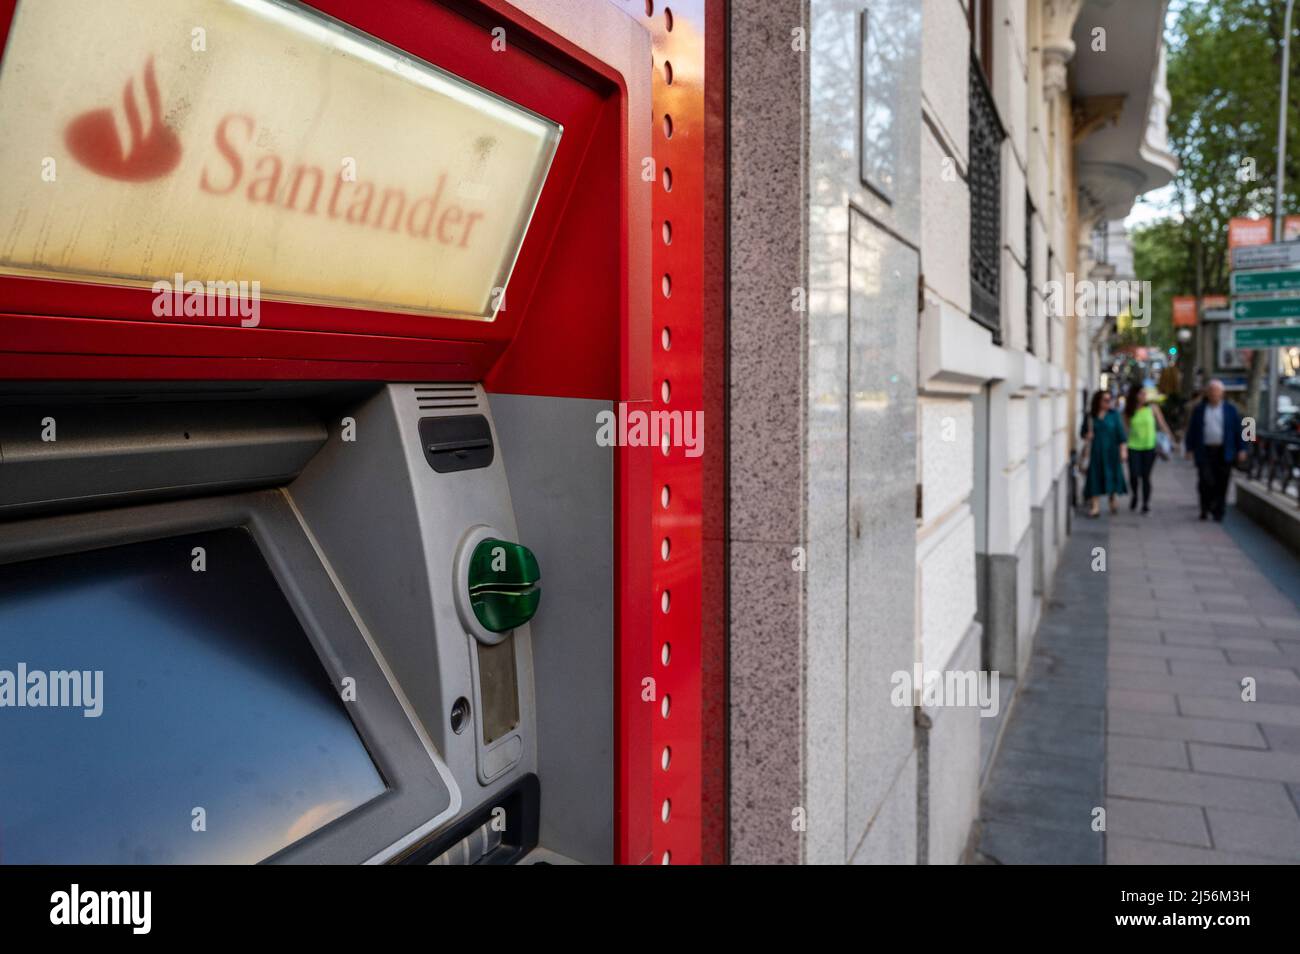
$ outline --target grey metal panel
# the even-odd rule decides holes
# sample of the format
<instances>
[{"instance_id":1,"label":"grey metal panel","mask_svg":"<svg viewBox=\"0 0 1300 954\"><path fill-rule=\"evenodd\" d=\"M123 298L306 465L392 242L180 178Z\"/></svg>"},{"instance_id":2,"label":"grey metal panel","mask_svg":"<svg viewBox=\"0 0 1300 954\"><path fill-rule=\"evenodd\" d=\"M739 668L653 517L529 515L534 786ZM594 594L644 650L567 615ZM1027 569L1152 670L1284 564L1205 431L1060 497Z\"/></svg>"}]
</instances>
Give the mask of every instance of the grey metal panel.
<instances>
[{"instance_id":1,"label":"grey metal panel","mask_svg":"<svg viewBox=\"0 0 1300 954\"><path fill-rule=\"evenodd\" d=\"M44 510L187 495L291 480L325 441L326 430L310 408L297 402L227 402L132 405L7 405L0 414L0 516Z\"/></svg>"},{"instance_id":2,"label":"grey metal panel","mask_svg":"<svg viewBox=\"0 0 1300 954\"><path fill-rule=\"evenodd\" d=\"M488 525L512 541L518 538L506 480L505 455L498 453L489 467L453 473L436 473L424 456L418 428L420 417L477 413L458 398L455 407L440 407L414 385L390 385L328 423L331 437L287 491L325 556L463 794L467 812L489 802L523 774L534 771L536 765L530 636L528 625L514 631L520 687L520 729L484 748L477 721L478 699L472 663L473 640L459 619L454 596L454 561L459 544L471 528ZM517 744L518 759L486 785L481 770L486 750ZM471 725L459 734L452 731L448 716L455 701L462 696L471 700ZM491 421L491 412L477 385L468 399ZM344 440L343 417L354 419L354 440ZM544 583L541 616L549 612Z\"/></svg>"},{"instance_id":3,"label":"grey metal panel","mask_svg":"<svg viewBox=\"0 0 1300 954\"><path fill-rule=\"evenodd\" d=\"M356 680L356 700L347 703L350 716L390 790L272 856L271 861L294 863L351 863L388 860L456 814L462 796L418 727L365 631L317 553L282 490L265 491L13 521L0 524L0 564L241 525L250 531L335 687L347 676Z\"/></svg>"},{"instance_id":4,"label":"grey metal panel","mask_svg":"<svg viewBox=\"0 0 1300 954\"><path fill-rule=\"evenodd\" d=\"M512 497L521 540L537 554L542 573L542 605L531 625L538 726L538 773L542 788L540 845L586 863L611 863L614 858L614 725L613 453L595 443L596 413L612 406L602 401L491 394L498 438L508 465Z\"/></svg>"}]
</instances>

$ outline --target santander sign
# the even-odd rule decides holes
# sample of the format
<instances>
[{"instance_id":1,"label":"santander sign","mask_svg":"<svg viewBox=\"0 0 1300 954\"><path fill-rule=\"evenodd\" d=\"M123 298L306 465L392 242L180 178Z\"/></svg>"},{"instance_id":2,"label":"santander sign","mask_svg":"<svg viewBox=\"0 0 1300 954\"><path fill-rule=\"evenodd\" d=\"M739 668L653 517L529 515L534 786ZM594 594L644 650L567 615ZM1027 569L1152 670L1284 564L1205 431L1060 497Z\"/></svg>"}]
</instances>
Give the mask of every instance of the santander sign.
<instances>
[{"instance_id":1,"label":"santander sign","mask_svg":"<svg viewBox=\"0 0 1300 954\"><path fill-rule=\"evenodd\" d=\"M213 139L214 162L202 168L197 187L214 195L242 195L247 201L275 206L294 212L404 233L412 237L468 247L476 225L486 213L470 210L453 201L445 201L446 173L441 173L433 193L413 197L401 186L380 186L368 181L349 180L341 167L328 177L323 164L288 163L274 152L255 157L248 152L258 133L255 118L245 114L228 114L219 121ZM177 135L162 120L162 101L151 56L142 71L147 111L143 117L132 84L128 82L122 98L129 136L123 143L112 109L95 109L76 116L66 127L65 140L71 154L86 168L108 178L132 182L148 181L167 175L179 164L182 148Z\"/></svg>"},{"instance_id":2,"label":"santander sign","mask_svg":"<svg viewBox=\"0 0 1300 954\"><path fill-rule=\"evenodd\" d=\"M435 238L439 243L468 247L476 224L485 217L484 211L470 211L446 197L446 173L440 173L435 190L424 196L412 196L401 186L381 186L366 180L349 181L340 170L327 177L324 164L287 163L276 153L266 153L253 160L247 150L256 137L257 125L252 116L231 114L223 117L216 129L214 146L219 158L202 169L198 188L215 195L239 195L251 202L277 206L288 211L382 229L422 239Z\"/></svg>"},{"instance_id":3,"label":"santander sign","mask_svg":"<svg viewBox=\"0 0 1300 954\"><path fill-rule=\"evenodd\" d=\"M261 297L479 320L493 320L563 132L556 123L296 4L256 0L119 0L88 5L81 0L42 0L17 4L0 69L0 220L7 223L0 272L147 287L181 273L196 280L260 282ZM87 75L104 87L87 95Z\"/></svg>"}]
</instances>

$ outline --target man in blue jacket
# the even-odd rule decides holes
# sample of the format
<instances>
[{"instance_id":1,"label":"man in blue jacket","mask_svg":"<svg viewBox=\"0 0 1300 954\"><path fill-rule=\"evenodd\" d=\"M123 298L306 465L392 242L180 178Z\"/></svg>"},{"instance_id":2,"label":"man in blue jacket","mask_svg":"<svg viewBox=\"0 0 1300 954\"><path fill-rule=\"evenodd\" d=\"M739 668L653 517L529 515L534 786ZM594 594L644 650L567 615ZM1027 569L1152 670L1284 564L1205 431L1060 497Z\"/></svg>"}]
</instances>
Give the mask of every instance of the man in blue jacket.
<instances>
[{"instance_id":1,"label":"man in blue jacket","mask_svg":"<svg viewBox=\"0 0 1300 954\"><path fill-rule=\"evenodd\" d=\"M1246 449L1242 434L1241 415L1232 404L1224 401L1224 387L1220 380L1212 379L1207 386L1204 399L1193 410L1184 443L1188 458L1194 458L1198 473L1198 490L1200 501L1200 519L1204 521L1209 513L1216 522L1223 519L1233 461L1245 461Z\"/></svg>"}]
</instances>

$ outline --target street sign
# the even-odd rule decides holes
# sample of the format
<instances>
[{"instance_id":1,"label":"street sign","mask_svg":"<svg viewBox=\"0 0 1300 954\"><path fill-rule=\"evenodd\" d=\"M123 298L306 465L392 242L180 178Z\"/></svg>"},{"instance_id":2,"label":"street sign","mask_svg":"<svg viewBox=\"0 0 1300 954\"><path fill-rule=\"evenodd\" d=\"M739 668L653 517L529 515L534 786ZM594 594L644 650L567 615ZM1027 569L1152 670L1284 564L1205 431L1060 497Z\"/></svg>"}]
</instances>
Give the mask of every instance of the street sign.
<instances>
[{"instance_id":1,"label":"street sign","mask_svg":"<svg viewBox=\"0 0 1300 954\"><path fill-rule=\"evenodd\" d=\"M1229 322L1232 318L1232 312L1230 308L1218 308L1214 309L1207 309L1202 312L1202 321L1206 323L1221 322Z\"/></svg>"},{"instance_id":2,"label":"street sign","mask_svg":"<svg viewBox=\"0 0 1300 954\"><path fill-rule=\"evenodd\" d=\"M1300 268L1300 241L1255 245L1233 248L1231 252L1233 269L1281 269Z\"/></svg>"},{"instance_id":3,"label":"street sign","mask_svg":"<svg viewBox=\"0 0 1300 954\"><path fill-rule=\"evenodd\" d=\"M1175 296L1172 301L1172 323L1174 327L1195 327L1197 323L1197 300L1195 296Z\"/></svg>"},{"instance_id":4,"label":"street sign","mask_svg":"<svg viewBox=\"0 0 1300 954\"><path fill-rule=\"evenodd\" d=\"M1228 245L1231 250L1241 247L1265 245L1273 241L1273 222L1268 219L1239 217L1230 219L1228 233Z\"/></svg>"},{"instance_id":5,"label":"street sign","mask_svg":"<svg viewBox=\"0 0 1300 954\"><path fill-rule=\"evenodd\" d=\"M1234 327L1234 337L1233 346L1237 349L1245 349L1278 347L1300 345L1300 325L1239 325Z\"/></svg>"},{"instance_id":6,"label":"street sign","mask_svg":"<svg viewBox=\"0 0 1300 954\"><path fill-rule=\"evenodd\" d=\"M1270 298L1268 299L1240 299L1234 302L1232 310L1235 321L1276 321L1281 319L1300 318L1300 298Z\"/></svg>"},{"instance_id":7,"label":"street sign","mask_svg":"<svg viewBox=\"0 0 1300 954\"><path fill-rule=\"evenodd\" d=\"M1300 268L1287 270L1238 272L1231 275L1231 291L1233 295L1260 294L1287 291L1300 291Z\"/></svg>"}]
</instances>

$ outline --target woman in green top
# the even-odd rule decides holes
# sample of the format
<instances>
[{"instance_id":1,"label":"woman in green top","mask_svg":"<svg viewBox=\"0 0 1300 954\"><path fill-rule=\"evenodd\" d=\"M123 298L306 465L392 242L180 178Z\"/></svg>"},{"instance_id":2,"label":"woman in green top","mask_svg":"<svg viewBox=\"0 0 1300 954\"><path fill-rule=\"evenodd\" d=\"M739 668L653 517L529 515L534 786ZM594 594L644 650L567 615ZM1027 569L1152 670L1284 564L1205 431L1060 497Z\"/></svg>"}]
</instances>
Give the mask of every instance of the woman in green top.
<instances>
[{"instance_id":1,"label":"woman in green top","mask_svg":"<svg viewBox=\"0 0 1300 954\"><path fill-rule=\"evenodd\" d=\"M1172 446L1173 436L1158 406L1149 401L1146 389L1139 383L1135 383L1128 393L1124 413L1128 429L1128 462L1132 494L1129 509L1134 510L1138 507L1140 489L1143 515L1149 513L1151 490L1151 473L1155 463L1157 443L1157 427L1167 435Z\"/></svg>"},{"instance_id":2,"label":"woman in green top","mask_svg":"<svg viewBox=\"0 0 1300 954\"><path fill-rule=\"evenodd\" d=\"M1118 413L1111 409L1111 395L1105 391L1098 391L1093 397L1084 430L1084 438L1088 441L1087 467L1084 495L1088 502L1090 518L1099 516L1099 498L1108 495L1112 514L1117 512L1116 495L1127 493L1122 464L1127 458L1126 435Z\"/></svg>"}]
</instances>

